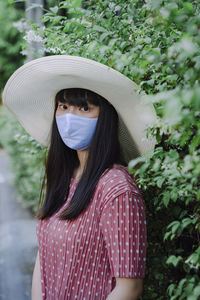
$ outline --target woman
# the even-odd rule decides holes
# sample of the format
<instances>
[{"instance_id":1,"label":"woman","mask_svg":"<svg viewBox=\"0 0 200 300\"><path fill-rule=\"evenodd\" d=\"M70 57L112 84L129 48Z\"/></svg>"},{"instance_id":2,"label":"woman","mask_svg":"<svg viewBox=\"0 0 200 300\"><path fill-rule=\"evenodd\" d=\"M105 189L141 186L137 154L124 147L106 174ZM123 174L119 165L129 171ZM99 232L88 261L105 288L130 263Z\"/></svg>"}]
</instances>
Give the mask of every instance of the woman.
<instances>
[{"instance_id":1,"label":"woman","mask_svg":"<svg viewBox=\"0 0 200 300\"><path fill-rule=\"evenodd\" d=\"M118 122L118 115L113 105L102 96L90 89L69 87L65 88L62 82L62 89L56 88L57 92L54 99L54 110L49 150L46 165L46 172L41 193L41 201L44 197L37 215L39 220L37 224L38 250L32 281L32 300L47 299L83 299L87 300L91 299L124 300L138 299L142 291L142 279L145 275L146 235L145 210L143 201L137 186L124 166L128 153L122 143L120 148L119 136L121 128L125 126ZM9 90L13 89L11 81L3 93L4 102L9 106L10 99ZM29 70L39 73L37 68L29 63ZM51 59L43 58L42 62L47 60L55 62L55 56ZM42 81L49 85L51 79ZM24 127L30 132L28 122ZM41 139L38 132L37 141ZM57 66L61 59L57 58ZM73 80L78 83L78 78ZM80 69L77 74L80 76ZM77 58L79 63L81 58ZM42 86L40 91L42 95ZM69 60L69 56L65 58Z\"/></svg>"}]
</instances>

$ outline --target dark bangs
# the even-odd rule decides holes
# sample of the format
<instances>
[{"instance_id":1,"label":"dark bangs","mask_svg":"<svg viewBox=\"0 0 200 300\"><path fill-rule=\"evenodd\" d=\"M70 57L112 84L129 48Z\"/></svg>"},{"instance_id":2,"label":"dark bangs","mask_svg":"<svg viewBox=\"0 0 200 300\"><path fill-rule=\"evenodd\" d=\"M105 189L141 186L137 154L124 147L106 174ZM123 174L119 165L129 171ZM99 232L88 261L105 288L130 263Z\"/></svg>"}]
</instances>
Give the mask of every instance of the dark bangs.
<instances>
[{"instance_id":1,"label":"dark bangs","mask_svg":"<svg viewBox=\"0 0 200 300\"><path fill-rule=\"evenodd\" d=\"M56 107L57 109L58 102L67 103L70 105L72 105L80 107L84 107L88 105L88 103L96 106L100 106L100 102L102 98L101 96L91 91L86 89L76 88L70 88L68 89L64 89L58 92L55 99L56 103Z\"/></svg>"}]
</instances>

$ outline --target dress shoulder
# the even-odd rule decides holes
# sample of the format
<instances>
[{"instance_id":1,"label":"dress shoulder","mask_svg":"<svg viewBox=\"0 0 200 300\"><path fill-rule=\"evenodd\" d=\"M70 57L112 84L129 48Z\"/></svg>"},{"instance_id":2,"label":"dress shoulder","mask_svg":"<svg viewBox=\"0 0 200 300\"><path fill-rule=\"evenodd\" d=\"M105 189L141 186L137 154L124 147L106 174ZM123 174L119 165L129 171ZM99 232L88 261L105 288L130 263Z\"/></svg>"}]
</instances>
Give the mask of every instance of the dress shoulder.
<instances>
[{"instance_id":1,"label":"dress shoulder","mask_svg":"<svg viewBox=\"0 0 200 300\"><path fill-rule=\"evenodd\" d=\"M98 184L98 193L100 194L101 202L101 207L105 206L108 202L117 197L123 194L123 193L130 192L134 194L140 195L140 191L135 181L131 176L128 171L128 168L127 168L123 166L116 166L106 170L101 177Z\"/></svg>"}]
</instances>

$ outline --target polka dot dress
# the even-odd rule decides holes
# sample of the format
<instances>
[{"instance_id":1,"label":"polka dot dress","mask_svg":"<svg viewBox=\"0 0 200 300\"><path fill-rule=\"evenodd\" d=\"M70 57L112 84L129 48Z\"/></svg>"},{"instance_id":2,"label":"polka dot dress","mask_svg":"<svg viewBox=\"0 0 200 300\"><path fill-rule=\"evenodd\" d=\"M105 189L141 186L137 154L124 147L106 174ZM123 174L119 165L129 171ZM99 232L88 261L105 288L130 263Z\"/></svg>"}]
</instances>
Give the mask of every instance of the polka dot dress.
<instances>
[{"instance_id":1,"label":"polka dot dress","mask_svg":"<svg viewBox=\"0 0 200 300\"><path fill-rule=\"evenodd\" d=\"M36 229L38 241L40 260L41 280L43 299L47 300L64 300L68 299L89 300L97 299L104 300L110 294L116 283L116 277L139 278L143 278L145 274L146 234L145 207L138 188L125 167L115 167L105 170L98 183L93 196L92 200L86 210L74 221L68 220L59 220L58 216L63 209L69 204L75 190L77 183L73 178L71 181L68 199L60 210L50 218L38 221Z\"/></svg>"}]
</instances>

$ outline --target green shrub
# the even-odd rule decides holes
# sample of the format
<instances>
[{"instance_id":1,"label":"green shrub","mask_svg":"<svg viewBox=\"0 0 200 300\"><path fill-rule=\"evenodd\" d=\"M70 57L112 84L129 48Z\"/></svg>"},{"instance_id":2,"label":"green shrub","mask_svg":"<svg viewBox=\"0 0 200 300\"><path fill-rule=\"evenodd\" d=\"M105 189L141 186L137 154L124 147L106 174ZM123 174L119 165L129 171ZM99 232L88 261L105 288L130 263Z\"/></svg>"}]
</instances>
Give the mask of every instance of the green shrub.
<instances>
[{"instance_id":1,"label":"green shrub","mask_svg":"<svg viewBox=\"0 0 200 300\"><path fill-rule=\"evenodd\" d=\"M34 213L38 206L38 201L40 192L40 188L42 181L42 176L44 173L43 165L46 149L27 134L20 124L18 123L13 115L7 109L0 106L0 140L3 148L5 148L7 153L11 157L14 176L14 184L16 185L18 193L18 198L24 206L30 208Z\"/></svg>"},{"instance_id":2,"label":"green shrub","mask_svg":"<svg viewBox=\"0 0 200 300\"><path fill-rule=\"evenodd\" d=\"M149 248L148 271L150 282L149 280L146 287L155 286L155 279L158 279L161 290L154 291L156 299L166 299L162 297L166 288L170 299L200 299L197 293L200 283L198 274L200 266L200 251L199 238L200 224L199 220L200 210L199 202L200 198L199 185L200 172L199 159L199 137L198 133L199 129L200 97L200 87L188 90L176 91L176 90L146 97L154 102L162 104L162 113L161 118L156 126L150 130L155 133L157 140L157 145L155 150L150 152L144 157L133 160L129 164L129 169L137 178L137 182L143 189L146 201L149 238L148 244ZM145 294L144 299L148 299Z\"/></svg>"},{"instance_id":3,"label":"green shrub","mask_svg":"<svg viewBox=\"0 0 200 300\"><path fill-rule=\"evenodd\" d=\"M20 53L22 45L22 37L18 30L12 25L24 16L24 12L21 8L21 4L13 4L12 1L8 1L2 0L0 3L0 26L1 30L0 39L0 79L1 77L0 84L0 91L2 90L6 82L9 77L16 69L22 65L24 58Z\"/></svg>"}]
</instances>

